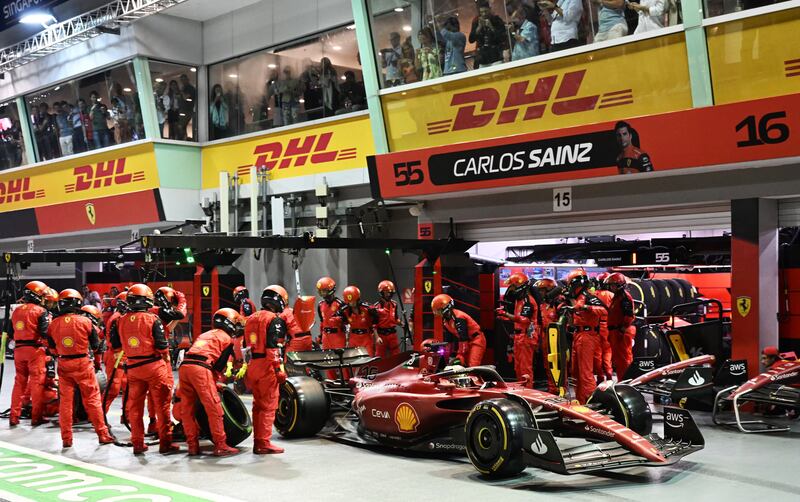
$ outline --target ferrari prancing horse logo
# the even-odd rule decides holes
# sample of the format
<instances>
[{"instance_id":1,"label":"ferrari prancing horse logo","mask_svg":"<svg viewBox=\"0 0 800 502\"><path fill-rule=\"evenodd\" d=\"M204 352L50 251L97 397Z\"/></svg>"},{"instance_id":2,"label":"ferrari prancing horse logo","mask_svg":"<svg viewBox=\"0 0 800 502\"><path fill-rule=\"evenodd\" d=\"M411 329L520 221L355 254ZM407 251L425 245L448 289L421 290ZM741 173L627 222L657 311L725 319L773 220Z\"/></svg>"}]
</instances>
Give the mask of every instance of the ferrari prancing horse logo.
<instances>
[{"instance_id":1,"label":"ferrari prancing horse logo","mask_svg":"<svg viewBox=\"0 0 800 502\"><path fill-rule=\"evenodd\" d=\"M210 287L208 286L203 286L202 290L203 296L209 296L210 291Z\"/></svg>"},{"instance_id":2,"label":"ferrari prancing horse logo","mask_svg":"<svg viewBox=\"0 0 800 502\"><path fill-rule=\"evenodd\" d=\"M751 309L752 302L751 297L747 296L741 296L736 299L737 310L741 317L746 317L749 313Z\"/></svg>"},{"instance_id":3,"label":"ferrari prancing horse logo","mask_svg":"<svg viewBox=\"0 0 800 502\"><path fill-rule=\"evenodd\" d=\"M95 208L93 203L88 203L85 205L85 209L87 217L91 225L95 225L96 221L96 213Z\"/></svg>"},{"instance_id":4,"label":"ferrari prancing horse logo","mask_svg":"<svg viewBox=\"0 0 800 502\"><path fill-rule=\"evenodd\" d=\"M428 280L424 281L424 289L427 294L431 293L432 289L432 282L431 280Z\"/></svg>"}]
</instances>

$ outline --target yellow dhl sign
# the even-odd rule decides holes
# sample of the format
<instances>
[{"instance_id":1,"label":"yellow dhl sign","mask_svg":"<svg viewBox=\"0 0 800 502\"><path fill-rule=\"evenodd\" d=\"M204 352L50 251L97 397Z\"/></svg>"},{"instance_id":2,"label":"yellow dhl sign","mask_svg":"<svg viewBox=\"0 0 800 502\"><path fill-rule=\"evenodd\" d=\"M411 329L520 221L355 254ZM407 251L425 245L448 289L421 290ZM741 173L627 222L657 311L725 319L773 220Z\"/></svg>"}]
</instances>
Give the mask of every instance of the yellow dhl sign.
<instances>
[{"instance_id":1,"label":"yellow dhl sign","mask_svg":"<svg viewBox=\"0 0 800 502\"><path fill-rule=\"evenodd\" d=\"M239 173L241 183L250 183L249 172L252 166L268 173L269 179L273 180L366 167L366 156L375 154L374 143L368 116L364 115L341 121L317 125L276 134L271 134L204 147L202 151L203 175L202 189L211 189L219 187L219 172Z\"/></svg>"},{"instance_id":2,"label":"yellow dhl sign","mask_svg":"<svg viewBox=\"0 0 800 502\"><path fill-rule=\"evenodd\" d=\"M800 7L707 27L707 40L712 83L715 103L722 104L797 93L800 85Z\"/></svg>"},{"instance_id":3,"label":"yellow dhl sign","mask_svg":"<svg viewBox=\"0 0 800 502\"><path fill-rule=\"evenodd\" d=\"M391 151L408 150L560 128L691 108L692 101L684 36L680 33L501 71L385 95L382 101Z\"/></svg>"},{"instance_id":4,"label":"yellow dhl sign","mask_svg":"<svg viewBox=\"0 0 800 502\"><path fill-rule=\"evenodd\" d=\"M130 193L159 187L159 181L153 143L148 143L108 151L75 159L52 163L15 172L0 173L0 213L5 212Z\"/></svg>"}]
</instances>

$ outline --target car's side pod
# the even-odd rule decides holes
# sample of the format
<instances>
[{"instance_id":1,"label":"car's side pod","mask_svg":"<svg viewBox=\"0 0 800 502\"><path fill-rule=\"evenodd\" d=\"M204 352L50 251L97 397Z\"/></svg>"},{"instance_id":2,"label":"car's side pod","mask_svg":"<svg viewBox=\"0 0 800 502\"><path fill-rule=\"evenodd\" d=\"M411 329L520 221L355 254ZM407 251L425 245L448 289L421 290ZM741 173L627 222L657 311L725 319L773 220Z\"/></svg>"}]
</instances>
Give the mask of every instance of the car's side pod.
<instances>
[{"instance_id":1,"label":"car's side pod","mask_svg":"<svg viewBox=\"0 0 800 502\"><path fill-rule=\"evenodd\" d=\"M692 416L689 411L681 408L669 406L664 406L664 438L669 441L690 444L694 446L704 446L705 442L704 438Z\"/></svg>"}]
</instances>

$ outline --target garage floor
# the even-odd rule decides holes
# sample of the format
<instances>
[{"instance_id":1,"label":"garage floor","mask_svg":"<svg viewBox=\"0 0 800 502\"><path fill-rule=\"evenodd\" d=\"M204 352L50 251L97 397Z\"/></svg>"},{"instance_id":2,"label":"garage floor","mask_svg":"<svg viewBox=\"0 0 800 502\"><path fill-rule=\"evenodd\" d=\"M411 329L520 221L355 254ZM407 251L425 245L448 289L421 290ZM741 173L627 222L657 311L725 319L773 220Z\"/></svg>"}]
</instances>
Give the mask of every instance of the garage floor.
<instances>
[{"instance_id":1,"label":"garage floor","mask_svg":"<svg viewBox=\"0 0 800 502\"><path fill-rule=\"evenodd\" d=\"M665 501L724 500L797 500L796 478L800 457L800 423L794 421L792 433L747 435L710 426L710 415L694 412L707 441L706 449L672 466L661 468L638 468L599 474L567 477L529 468L521 477L501 482L487 482L478 477L469 462L395 456L347 446L320 439L276 442L288 450L281 456L255 456L251 454L252 438L245 442L245 452L235 457L220 459L205 457L189 459L184 453L165 457L151 451L142 457L134 457L130 450L114 446L98 446L93 431L82 425L71 450L62 452L58 427L51 425L31 429L28 421L11 430L5 420L0 425L0 447L16 445L110 469L116 472L174 484L203 492L204 498L253 501L293 499L335 501L373 500L406 502L418 500L500 500L507 501L540 499ZM0 457L0 500L28 500L12 495L17 493ZM9 403L14 363L7 366L0 401L0 408L5 409ZM118 401L108 418L120 438L128 438L128 432L119 423L120 410ZM199 500L200 492L175 496L171 500ZM59 500L55 494L42 493L35 501Z\"/></svg>"}]
</instances>

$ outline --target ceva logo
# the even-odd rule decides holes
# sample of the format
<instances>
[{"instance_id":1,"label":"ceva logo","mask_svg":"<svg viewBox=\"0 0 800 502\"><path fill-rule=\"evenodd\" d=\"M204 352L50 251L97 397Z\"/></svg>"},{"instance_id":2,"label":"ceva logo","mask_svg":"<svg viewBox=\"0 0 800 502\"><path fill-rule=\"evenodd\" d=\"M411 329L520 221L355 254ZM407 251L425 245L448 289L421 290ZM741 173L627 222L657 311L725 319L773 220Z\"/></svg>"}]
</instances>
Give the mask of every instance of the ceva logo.
<instances>
[{"instance_id":1,"label":"ceva logo","mask_svg":"<svg viewBox=\"0 0 800 502\"><path fill-rule=\"evenodd\" d=\"M130 173L125 172L126 157L115 159L100 162L95 165L84 165L74 168L73 173L76 182L65 185L65 193L71 193L115 185L121 185L145 180L145 175L144 171L137 171Z\"/></svg>"},{"instance_id":2,"label":"ceva logo","mask_svg":"<svg viewBox=\"0 0 800 502\"><path fill-rule=\"evenodd\" d=\"M23 178L14 179L4 182L0 182L0 205L13 203L22 200L30 200L45 197L45 189L30 189L31 181L29 176Z\"/></svg>"},{"instance_id":3,"label":"ceva logo","mask_svg":"<svg viewBox=\"0 0 800 502\"><path fill-rule=\"evenodd\" d=\"M255 147L253 154L257 156L256 160L253 165L260 170L269 171L275 168L281 169L304 166L308 163L316 165L336 161L355 159L357 155L357 148L349 148L338 150L329 148L334 132L328 132L321 134L314 134L292 138L286 142L272 142L259 145ZM238 167L237 172L240 176L248 174L250 165Z\"/></svg>"},{"instance_id":4,"label":"ceva logo","mask_svg":"<svg viewBox=\"0 0 800 502\"><path fill-rule=\"evenodd\" d=\"M449 105L458 109L455 119L435 121L427 123L427 130L429 135L483 127L493 123L499 125L543 118L559 78L559 74L542 77L535 81L529 80L511 83L505 91L505 98L501 106L501 92L491 87L454 94ZM587 70L567 72L562 76L553 102L550 106L550 112L554 115L564 115L629 104L633 103L633 89L627 89L582 97L578 97L581 85Z\"/></svg>"}]
</instances>

